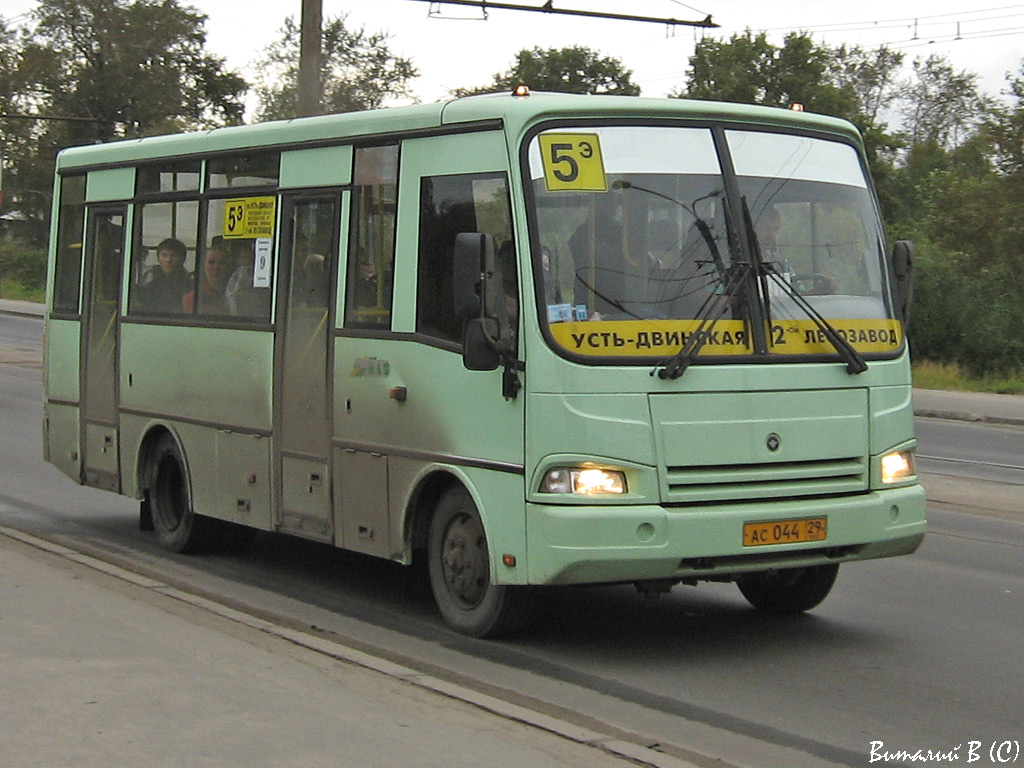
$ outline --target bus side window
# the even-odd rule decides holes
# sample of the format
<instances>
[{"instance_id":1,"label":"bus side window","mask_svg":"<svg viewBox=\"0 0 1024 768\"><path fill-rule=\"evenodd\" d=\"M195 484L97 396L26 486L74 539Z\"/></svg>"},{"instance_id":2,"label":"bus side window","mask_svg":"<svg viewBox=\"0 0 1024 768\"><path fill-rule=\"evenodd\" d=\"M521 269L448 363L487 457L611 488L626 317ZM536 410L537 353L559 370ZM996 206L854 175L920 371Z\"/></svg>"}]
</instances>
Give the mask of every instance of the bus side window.
<instances>
[{"instance_id":1,"label":"bus side window","mask_svg":"<svg viewBox=\"0 0 1024 768\"><path fill-rule=\"evenodd\" d=\"M63 177L61 181L53 297L53 310L57 312L77 313L79 309L79 297L81 281L82 255L85 221L85 175L75 175Z\"/></svg>"},{"instance_id":2,"label":"bus side window","mask_svg":"<svg viewBox=\"0 0 1024 768\"><path fill-rule=\"evenodd\" d=\"M256 267L258 240L253 237L228 236L225 218L227 200L217 198L206 202L206 224L198 276L198 288L186 295L185 304L187 312L195 311L204 316L231 316L245 320L269 322L271 302L271 270L266 268L261 270Z\"/></svg>"},{"instance_id":3,"label":"bus side window","mask_svg":"<svg viewBox=\"0 0 1024 768\"><path fill-rule=\"evenodd\" d=\"M502 287L506 295L506 309L510 326L514 330L518 316L518 293L515 251L512 236L510 207L506 178L502 173L489 173L430 177L421 179L420 199L419 248L417 314L417 332L462 344L462 321L454 312L452 277L453 253L456 235L466 232L480 232L492 235L498 248L498 267L501 271Z\"/></svg>"},{"instance_id":4,"label":"bus side window","mask_svg":"<svg viewBox=\"0 0 1024 768\"><path fill-rule=\"evenodd\" d=\"M184 310L184 298L194 287L194 277L199 206L197 201L149 203L139 208L139 218L132 258L132 281L129 291L129 313L134 314L181 314Z\"/></svg>"},{"instance_id":5,"label":"bus side window","mask_svg":"<svg viewBox=\"0 0 1024 768\"><path fill-rule=\"evenodd\" d=\"M359 148L355 152L352 223L350 240L346 296L345 324L354 327L389 327L391 318L397 199L398 144Z\"/></svg>"}]
</instances>

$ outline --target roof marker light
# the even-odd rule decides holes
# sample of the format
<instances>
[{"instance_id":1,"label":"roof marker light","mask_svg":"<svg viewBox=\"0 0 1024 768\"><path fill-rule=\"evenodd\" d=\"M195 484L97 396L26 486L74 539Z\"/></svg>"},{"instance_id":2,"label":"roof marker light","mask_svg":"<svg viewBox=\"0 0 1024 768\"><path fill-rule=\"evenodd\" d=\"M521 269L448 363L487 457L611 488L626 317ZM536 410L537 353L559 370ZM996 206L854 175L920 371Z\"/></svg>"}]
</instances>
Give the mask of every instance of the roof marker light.
<instances>
[{"instance_id":1,"label":"roof marker light","mask_svg":"<svg viewBox=\"0 0 1024 768\"><path fill-rule=\"evenodd\" d=\"M520 84L515 87L512 93L513 97L525 97L530 95L530 91L529 86L524 84Z\"/></svg>"}]
</instances>

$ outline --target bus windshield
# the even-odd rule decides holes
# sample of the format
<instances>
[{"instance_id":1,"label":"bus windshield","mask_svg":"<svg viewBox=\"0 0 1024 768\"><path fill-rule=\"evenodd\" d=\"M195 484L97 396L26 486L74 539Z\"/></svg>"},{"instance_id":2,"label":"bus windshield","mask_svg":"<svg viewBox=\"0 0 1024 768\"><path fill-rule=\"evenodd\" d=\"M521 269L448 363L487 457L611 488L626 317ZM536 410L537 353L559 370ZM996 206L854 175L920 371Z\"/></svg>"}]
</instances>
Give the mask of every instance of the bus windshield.
<instances>
[{"instance_id":1,"label":"bus windshield","mask_svg":"<svg viewBox=\"0 0 1024 768\"><path fill-rule=\"evenodd\" d=\"M574 356L610 358L663 358L678 354L691 334L701 332L700 356L837 356L836 334L859 354L895 353L902 345L902 330L888 302L881 227L857 149L843 142L790 133L701 127L618 125L554 128L537 133L530 141L528 158L541 315L554 346Z\"/></svg>"}]
</instances>

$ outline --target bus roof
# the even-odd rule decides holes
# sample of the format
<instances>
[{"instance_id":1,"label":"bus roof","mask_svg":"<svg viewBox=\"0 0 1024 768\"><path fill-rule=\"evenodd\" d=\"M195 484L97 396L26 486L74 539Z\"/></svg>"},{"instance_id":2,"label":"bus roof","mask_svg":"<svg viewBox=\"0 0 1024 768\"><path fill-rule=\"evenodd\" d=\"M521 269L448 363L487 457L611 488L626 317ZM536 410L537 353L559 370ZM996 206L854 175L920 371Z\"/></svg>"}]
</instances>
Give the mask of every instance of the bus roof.
<instances>
[{"instance_id":1,"label":"bus roof","mask_svg":"<svg viewBox=\"0 0 1024 768\"><path fill-rule=\"evenodd\" d=\"M377 137L470 128L491 123L504 126L511 135L518 135L529 125L545 119L574 118L686 118L824 131L860 143L860 137L854 125L842 119L773 107L684 99L537 93L521 96L502 93L466 97L442 102L217 128L211 130L116 141L104 144L73 147L63 150L57 157L57 172L133 164L156 159L264 149L344 143Z\"/></svg>"}]
</instances>

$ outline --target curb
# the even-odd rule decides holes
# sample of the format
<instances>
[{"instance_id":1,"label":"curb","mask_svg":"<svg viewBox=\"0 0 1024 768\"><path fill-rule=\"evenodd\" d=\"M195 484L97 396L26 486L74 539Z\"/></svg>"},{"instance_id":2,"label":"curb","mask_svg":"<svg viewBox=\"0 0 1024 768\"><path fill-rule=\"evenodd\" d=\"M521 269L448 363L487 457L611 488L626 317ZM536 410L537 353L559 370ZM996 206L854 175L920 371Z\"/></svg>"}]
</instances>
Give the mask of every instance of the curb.
<instances>
[{"instance_id":1,"label":"curb","mask_svg":"<svg viewBox=\"0 0 1024 768\"><path fill-rule=\"evenodd\" d=\"M999 426L1005 426L1024 427L1024 418L1003 416L981 415L963 411L945 411L937 409L927 409L923 408L914 410L915 417L961 421Z\"/></svg>"},{"instance_id":2,"label":"curb","mask_svg":"<svg viewBox=\"0 0 1024 768\"><path fill-rule=\"evenodd\" d=\"M2 300L0 303L0 314L5 314L38 319L42 320L44 316L44 310L43 305L26 302L16 302L12 300ZM23 304L26 306L16 306L19 304ZM14 303L15 306L9 306Z\"/></svg>"}]
</instances>

